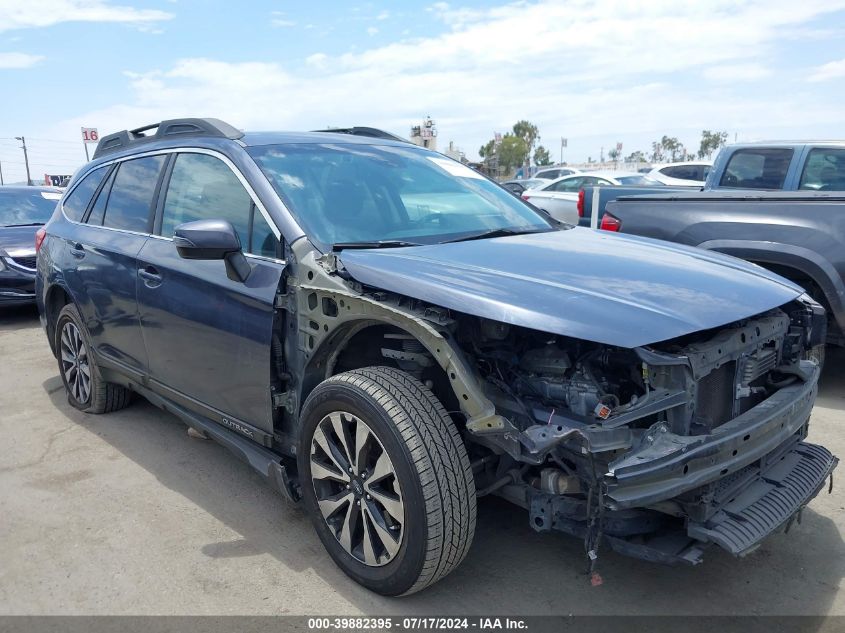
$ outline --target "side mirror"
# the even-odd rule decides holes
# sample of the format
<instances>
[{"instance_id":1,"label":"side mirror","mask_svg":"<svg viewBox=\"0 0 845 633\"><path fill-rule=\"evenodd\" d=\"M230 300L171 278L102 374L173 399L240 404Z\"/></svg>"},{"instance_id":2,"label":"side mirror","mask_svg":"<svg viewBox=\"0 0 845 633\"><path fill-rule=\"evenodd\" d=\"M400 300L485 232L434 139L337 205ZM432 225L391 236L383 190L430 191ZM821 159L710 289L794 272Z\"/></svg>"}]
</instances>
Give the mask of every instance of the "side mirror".
<instances>
[{"instance_id":1,"label":"side mirror","mask_svg":"<svg viewBox=\"0 0 845 633\"><path fill-rule=\"evenodd\" d=\"M246 280L251 272L251 268L243 253L238 235L231 223L224 220L199 220L180 225L175 229L173 240L179 254L183 259L208 260L225 260L227 275L232 280L242 282Z\"/></svg>"}]
</instances>

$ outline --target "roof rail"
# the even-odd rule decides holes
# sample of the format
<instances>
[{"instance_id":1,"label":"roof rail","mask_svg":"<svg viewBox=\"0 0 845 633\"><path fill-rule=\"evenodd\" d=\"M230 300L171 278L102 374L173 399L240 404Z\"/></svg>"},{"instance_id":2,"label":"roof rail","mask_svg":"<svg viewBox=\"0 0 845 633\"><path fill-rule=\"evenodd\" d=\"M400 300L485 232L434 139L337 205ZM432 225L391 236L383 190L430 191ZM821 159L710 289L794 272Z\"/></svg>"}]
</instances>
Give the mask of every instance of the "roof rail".
<instances>
[{"instance_id":1,"label":"roof rail","mask_svg":"<svg viewBox=\"0 0 845 633\"><path fill-rule=\"evenodd\" d=\"M376 128L356 126L347 128L334 128L315 130L313 132L321 132L345 134L399 141L407 143L411 143L409 140Z\"/></svg>"},{"instance_id":2,"label":"roof rail","mask_svg":"<svg viewBox=\"0 0 845 633\"><path fill-rule=\"evenodd\" d=\"M130 147L131 145L180 136L209 137L227 138L235 140L241 138L244 134L239 130L221 120L214 118L185 118L167 120L130 130L125 130L102 137L98 143L93 156L96 159L106 154ZM148 133L154 129L156 133Z\"/></svg>"}]
</instances>

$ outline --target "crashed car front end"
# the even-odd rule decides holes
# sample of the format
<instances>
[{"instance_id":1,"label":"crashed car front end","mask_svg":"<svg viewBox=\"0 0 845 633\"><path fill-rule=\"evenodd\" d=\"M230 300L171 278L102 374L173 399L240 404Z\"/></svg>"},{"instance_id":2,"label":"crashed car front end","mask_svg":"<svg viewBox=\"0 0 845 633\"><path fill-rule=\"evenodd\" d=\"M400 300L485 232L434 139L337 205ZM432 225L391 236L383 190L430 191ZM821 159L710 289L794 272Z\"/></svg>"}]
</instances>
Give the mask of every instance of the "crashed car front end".
<instances>
[{"instance_id":1,"label":"crashed car front end","mask_svg":"<svg viewBox=\"0 0 845 633\"><path fill-rule=\"evenodd\" d=\"M494 491L529 509L531 526L540 531L558 530L584 538L593 558L600 541L624 554L665 563L699 563L707 545L715 544L735 555L745 555L776 529L789 524L826 483L838 461L828 450L804 441L821 371L814 361L802 360L807 351L824 339L824 312L806 296L785 306L737 323L658 344L629 349L589 343L487 323L471 330L469 345L486 385L486 392L505 421L503 429L468 422L472 439L505 456L485 477L502 485Z\"/></svg>"},{"instance_id":2,"label":"crashed car front end","mask_svg":"<svg viewBox=\"0 0 845 633\"><path fill-rule=\"evenodd\" d=\"M431 386L463 429L480 495L496 494L528 509L530 526L539 531L558 530L583 538L592 562L601 543L629 556L665 563L699 563L706 548L715 544L738 556L751 551L771 532L791 522L828 480L838 461L827 449L805 442L820 371L809 352L826 339L825 310L786 279L740 260L664 242L623 236L612 239L583 228L555 233L382 251L343 251L330 268L351 282L355 290L398 313L394 323L422 344L422 349L406 349L385 339L381 355ZM413 328L403 323L401 314L413 317Z\"/></svg>"}]
</instances>

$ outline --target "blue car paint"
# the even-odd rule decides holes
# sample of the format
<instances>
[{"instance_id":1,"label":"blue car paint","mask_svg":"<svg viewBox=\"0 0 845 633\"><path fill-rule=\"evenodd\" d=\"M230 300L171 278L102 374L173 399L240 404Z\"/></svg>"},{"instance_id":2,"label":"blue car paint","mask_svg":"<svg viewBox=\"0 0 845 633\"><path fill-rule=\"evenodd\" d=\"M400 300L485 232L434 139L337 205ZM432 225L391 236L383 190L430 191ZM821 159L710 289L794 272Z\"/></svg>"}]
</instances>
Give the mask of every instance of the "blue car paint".
<instances>
[{"instance_id":1,"label":"blue car paint","mask_svg":"<svg viewBox=\"0 0 845 633\"><path fill-rule=\"evenodd\" d=\"M50 248L52 256L65 272L65 283L85 322L93 345L99 355L121 364L134 372L143 373L147 366L146 352L137 319L136 280L137 276L136 257L148 237L143 235L66 222L65 231L54 233L62 236L62 240L51 240Z\"/></svg>"},{"instance_id":2,"label":"blue car paint","mask_svg":"<svg viewBox=\"0 0 845 633\"><path fill-rule=\"evenodd\" d=\"M437 245L385 250L347 250L338 257L356 281L474 315L538 330L627 348L645 345L724 325L782 305L804 293L801 288L770 272L737 259L669 243L576 228L562 231Z\"/></svg>"},{"instance_id":3,"label":"blue car paint","mask_svg":"<svg viewBox=\"0 0 845 633\"><path fill-rule=\"evenodd\" d=\"M546 234L381 251L345 251L340 258L351 274L361 282L471 314L574 337L632 347L731 322L788 302L802 292L786 281L733 259L634 238L618 238L577 229ZM243 285L226 279L222 263L181 260L170 240L88 227L70 221L58 211L50 222L37 282L37 295L43 324L45 293L53 284L63 286L78 306L95 339L95 350L108 362L200 413L215 410L269 431L271 427L269 396L272 304L284 263L267 261L256 266L260 273ZM237 141L215 138L193 138L189 146L211 150L230 160L256 194L289 245L305 235L243 146L292 143L372 144L372 139L330 134L253 133ZM94 168L139 152L133 148L105 155L82 168L67 191ZM184 139L146 142L143 153L184 148ZM149 288L137 271L152 264L163 277L160 288ZM82 263L70 253L73 243L91 240ZM101 256L105 251L121 254L117 260ZM378 144L398 144L382 139Z\"/></svg>"},{"instance_id":4,"label":"blue car paint","mask_svg":"<svg viewBox=\"0 0 845 633\"><path fill-rule=\"evenodd\" d=\"M172 240L149 238L138 255L138 269L154 268L163 280L159 283L139 278L137 288L139 322L148 355L148 372L155 381L221 412L227 413L259 428L272 432L269 387L271 360L271 339L275 297L282 271L280 264L252 258L253 271L244 283L227 278L224 261L185 260L179 256ZM190 359L191 371L185 371L185 359Z\"/></svg>"},{"instance_id":5,"label":"blue car paint","mask_svg":"<svg viewBox=\"0 0 845 633\"><path fill-rule=\"evenodd\" d=\"M36 282L36 297L42 324L46 328L45 311L46 291L54 285L61 286L77 305L89 331L95 351L102 364L150 386L184 406L204 415L225 416L250 423L261 429L270 430L270 338L273 316L272 306L284 265L250 258L257 272L244 285L227 279L223 263L181 260L171 240L71 222L58 207L48 227ZM223 139L193 139L189 146L213 150L232 162L247 181L289 242L303 235L253 160L234 142ZM66 195L93 169L125 156L135 156L138 150L111 153L86 165L70 183ZM150 264L161 266L164 277L157 294L146 286L138 271ZM184 141L165 141L146 144L144 152L184 148ZM158 356L166 348L169 359L180 359L180 371L170 371L159 362ZM153 350L159 375L152 372L148 351ZM240 304L241 318L231 318L231 305ZM188 284L181 272L190 268L193 278ZM185 358L195 370L184 371ZM80 259L73 250L85 252Z\"/></svg>"}]
</instances>

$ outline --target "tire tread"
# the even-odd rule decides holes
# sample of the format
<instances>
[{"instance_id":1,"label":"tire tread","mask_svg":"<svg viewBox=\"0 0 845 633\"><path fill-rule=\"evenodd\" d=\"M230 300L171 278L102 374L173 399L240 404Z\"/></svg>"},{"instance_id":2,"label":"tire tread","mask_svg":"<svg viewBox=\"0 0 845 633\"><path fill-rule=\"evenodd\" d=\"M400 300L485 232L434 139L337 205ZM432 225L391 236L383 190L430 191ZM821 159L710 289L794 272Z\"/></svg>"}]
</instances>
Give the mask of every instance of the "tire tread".
<instances>
[{"instance_id":1,"label":"tire tread","mask_svg":"<svg viewBox=\"0 0 845 633\"><path fill-rule=\"evenodd\" d=\"M326 383L346 383L364 392L383 408L394 422L405 443L420 480L428 517L426 552L420 575L413 584L403 595L414 593L438 581L457 567L467 554L475 532L476 518L475 485L471 466L461 436L439 399L418 380L406 373L389 367L375 366L346 372L329 378Z\"/></svg>"}]
</instances>

